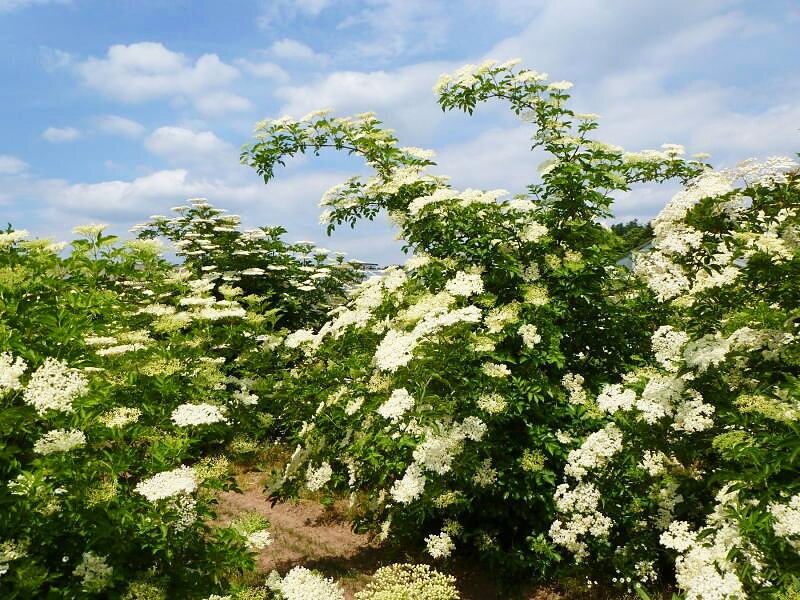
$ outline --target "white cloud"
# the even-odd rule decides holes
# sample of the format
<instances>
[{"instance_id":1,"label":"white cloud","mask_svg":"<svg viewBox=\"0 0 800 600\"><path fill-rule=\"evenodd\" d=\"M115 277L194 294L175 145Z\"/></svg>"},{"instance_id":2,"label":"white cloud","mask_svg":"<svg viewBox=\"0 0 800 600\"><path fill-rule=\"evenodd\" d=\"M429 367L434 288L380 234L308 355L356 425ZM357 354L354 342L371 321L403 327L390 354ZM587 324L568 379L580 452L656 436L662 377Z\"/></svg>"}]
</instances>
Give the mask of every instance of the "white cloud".
<instances>
[{"instance_id":1,"label":"white cloud","mask_svg":"<svg viewBox=\"0 0 800 600\"><path fill-rule=\"evenodd\" d=\"M292 61L326 63L327 59L325 55L316 53L311 47L297 40L289 38L284 38L273 43L269 49L270 54L280 59Z\"/></svg>"},{"instance_id":2,"label":"white cloud","mask_svg":"<svg viewBox=\"0 0 800 600\"><path fill-rule=\"evenodd\" d=\"M96 117L94 121L97 128L100 132L115 135L119 135L132 138L136 138L140 136L144 133L144 126L133 120L123 117L115 115L106 115Z\"/></svg>"},{"instance_id":3,"label":"white cloud","mask_svg":"<svg viewBox=\"0 0 800 600\"><path fill-rule=\"evenodd\" d=\"M441 112L436 103L431 89L441 71L451 68L450 64L438 62L416 64L391 71L335 71L320 79L307 85L283 86L274 91L275 96L284 101L279 112L299 117L313 110L330 107L338 114L351 114L374 110L387 127L394 128L410 138L401 140L404 144L422 143L429 138L432 128L441 118Z\"/></svg>"},{"instance_id":4,"label":"white cloud","mask_svg":"<svg viewBox=\"0 0 800 600\"><path fill-rule=\"evenodd\" d=\"M229 144L218 137L211 131L203 131L197 132L183 127L173 126L165 126L155 130L144 141L145 148L152 153L175 164L225 160L237 157L235 149Z\"/></svg>"},{"instance_id":5,"label":"white cloud","mask_svg":"<svg viewBox=\"0 0 800 600\"><path fill-rule=\"evenodd\" d=\"M61 4L69 4L71 0L0 0L0 13L5 12L10 12L16 10L22 9L37 5L42 5L54 3Z\"/></svg>"},{"instance_id":6,"label":"white cloud","mask_svg":"<svg viewBox=\"0 0 800 600\"><path fill-rule=\"evenodd\" d=\"M261 11L257 18L257 25L262 29L267 29L271 27L276 23L292 19L299 16L310 17L316 17L333 2L330 0L263 0L261 3Z\"/></svg>"},{"instance_id":7,"label":"white cloud","mask_svg":"<svg viewBox=\"0 0 800 600\"><path fill-rule=\"evenodd\" d=\"M237 59L235 62L242 70L251 75L258 78L271 79L281 83L285 83L290 79L288 74L281 66L269 61L255 62L245 59Z\"/></svg>"},{"instance_id":8,"label":"white cloud","mask_svg":"<svg viewBox=\"0 0 800 600\"><path fill-rule=\"evenodd\" d=\"M349 29L355 33L337 53L337 57L345 60L362 62L367 59L385 61L398 57L406 58L444 48L451 37L455 19L453 8L444 2L431 2L427 0L374 0L361 3L363 7L349 11L348 16L337 25L337 29ZM458 6L454 9L458 11L462 8Z\"/></svg>"},{"instance_id":9,"label":"white cloud","mask_svg":"<svg viewBox=\"0 0 800 600\"><path fill-rule=\"evenodd\" d=\"M26 162L14 156L2 154L0 157L0 174L4 174L13 175L21 173L27 170L29 166Z\"/></svg>"},{"instance_id":10,"label":"white cloud","mask_svg":"<svg viewBox=\"0 0 800 600\"><path fill-rule=\"evenodd\" d=\"M186 95L192 97L223 88L240 75L236 68L223 62L216 54L204 54L193 63L184 54L173 52L158 42L141 42L128 45L115 45L110 47L105 58L92 57L76 65L76 69L87 85L116 99L126 102L137 102L163 97Z\"/></svg>"},{"instance_id":11,"label":"white cloud","mask_svg":"<svg viewBox=\"0 0 800 600\"><path fill-rule=\"evenodd\" d=\"M57 49L52 48L45 46L40 46L39 50L44 68L50 72L65 68L74 63L74 56L70 53Z\"/></svg>"},{"instance_id":12,"label":"white cloud","mask_svg":"<svg viewBox=\"0 0 800 600\"><path fill-rule=\"evenodd\" d=\"M202 113L209 116L220 116L235 112L242 112L251 110L253 107L252 103L248 99L226 91L205 93L193 98L194 106Z\"/></svg>"},{"instance_id":13,"label":"white cloud","mask_svg":"<svg viewBox=\"0 0 800 600\"><path fill-rule=\"evenodd\" d=\"M48 141L56 143L70 141L74 140L80 137L80 133L76 128L70 127L59 128L57 127L48 127L42 134L42 138Z\"/></svg>"},{"instance_id":14,"label":"white cloud","mask_svg":"<svg viewBox=\"0 0 800 600\"><path fill-rule=\"evenodd\" d=\"M526 192L525 187L538 179L537 166L545 158L541 152L534 153L530 151L533 128L524 124L516 127L506 128L494 127L465 142L447 145L438 152L435 159L437 166L430 169L434 173L451 177L450 183L459 190L469 187L484 189L496 188L505 189L511 194Z\"/></svg>"}]
</instances>

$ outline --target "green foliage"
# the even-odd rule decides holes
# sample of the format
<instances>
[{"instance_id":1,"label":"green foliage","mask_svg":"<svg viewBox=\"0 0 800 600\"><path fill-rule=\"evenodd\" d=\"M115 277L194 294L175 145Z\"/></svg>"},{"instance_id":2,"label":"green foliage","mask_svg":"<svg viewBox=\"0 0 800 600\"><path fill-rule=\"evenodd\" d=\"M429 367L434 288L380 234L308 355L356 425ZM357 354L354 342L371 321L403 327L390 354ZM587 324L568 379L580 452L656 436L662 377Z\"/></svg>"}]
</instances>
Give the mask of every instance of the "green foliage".
<instances>
[{"instance_id":1,"label":"green foliage","mask_svg":"<svg viewBox=\"0 0 800 600\"><path fill-rule=\"evenodd\" d=\"M682 161L677 150L634 154L590 138L596 119L566 109L567 85L545 83L537 73L507 65L484 65L441 80L437 87L441 108L471 111L481 102L500 98L534 127L533 143L551 155L528 194L498 201L503 192L455 191L441 178L425 173L433 154L417 148L405 148L370 114L341 119L313 113L304 122L278 121L261 123L257 141L244 150L243 159L269 180L283 156L335 147L363 157L376 173L368 179L352 177L323 196L329 228L387 211L414 256L406 266L364 283L343 308L316 332L301 330L287 337L286 346L305 358L276 393L274 411L299 444L278 493L296 495L301 486L353 494L357 526L401 538L427 539L431 556L446 557L454 541L472 546L499 569L550 578L561 557L546 536L554 510L554 491L571 447L596 426L600 414L586 392L642 361L640 354L663 312L632 276L615 267L618 239L599 223L608 216L612 193L638 182L690 178L703 171L702 163Z\"/></svg>"}]
</instances>

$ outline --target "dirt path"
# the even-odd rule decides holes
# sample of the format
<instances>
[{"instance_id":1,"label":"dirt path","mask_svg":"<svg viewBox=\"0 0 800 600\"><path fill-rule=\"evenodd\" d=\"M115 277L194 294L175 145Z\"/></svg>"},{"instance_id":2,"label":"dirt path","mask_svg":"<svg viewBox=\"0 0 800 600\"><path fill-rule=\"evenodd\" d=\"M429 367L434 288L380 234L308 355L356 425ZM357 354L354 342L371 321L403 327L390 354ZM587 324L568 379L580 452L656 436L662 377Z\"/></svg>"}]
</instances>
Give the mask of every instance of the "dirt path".
<instances>
[{"instance_id":1,"label":"dirt path","mask_svg":"<svg viewBox=\"0 0 800 600\"><path fill-rule=\"evenodd\" d=\"M272 506L263 492L264 474L259 472L247 472L237 477L242 493L228 492L221 494L218 510L220 522L227 523L243 512L256 512L269 519L274 542L261 552L258 561L258 581L274 569L283 575L294 566L302 565L317 570L334 579L343 587L347 600L353 600L355 592L362 588L368 578L378 567L395 562L426 562L424 557L410 555L370 542L367 536L353 533L344 517L345 506L335 506L328 509L313 501L303 500L282 503ZM475 565L458 564L452 572L457 579L463 600L508 600L508 596L498 591L493 584L490 574ZM537 588L520 596L527 600L565 600L565 597L548 589Z\"/></svg>"}]
</instances>

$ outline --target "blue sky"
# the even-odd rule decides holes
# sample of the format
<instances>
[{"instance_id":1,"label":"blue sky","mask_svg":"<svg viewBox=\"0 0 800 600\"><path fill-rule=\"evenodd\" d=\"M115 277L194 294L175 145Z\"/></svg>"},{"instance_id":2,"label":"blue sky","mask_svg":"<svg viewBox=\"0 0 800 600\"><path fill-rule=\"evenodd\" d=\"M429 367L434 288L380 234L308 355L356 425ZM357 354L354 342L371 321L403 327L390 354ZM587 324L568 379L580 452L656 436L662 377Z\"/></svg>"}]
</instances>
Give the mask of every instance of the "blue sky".
<instances>
[{"instance_id":1,"label":"blue sky","mask_svg":"<svg viewBox=\"0 0 800 600\"><path fill-rule=\"evenodd\" d=\"M800 152L800 0L673 0L664 3L635 0L296 0L249 1L171 0L0 0L0 220L39 235L67 239L72 226L89 222L107 222L116 233L197 195L241 215L246 225L281 224L289 228L288 240L309 239L367 261L394 262L400 257L393 231L382 221L326 237L318 222L317 201L325 188L364 168L355 158L331 156L294 160L266 187L253 171L238 164L238 154L257 120L330 107L342 115L372 110L407 144L436 150L439 173L451 175L454 187L504 188L515 194L534 180L539 157L528 152L531 130L498 104L480 108L474 117L440 111L430 90L440 73L489 58L522 58L524 65L573 82L574 109L602 115L599 138L631 149L656 148L665 142L685 144L688 152L709 152L716 167L731 166L741 159ZM672 187L638 189L618 199L617 219L652 218L669 197Z\"/></svg>"}]
</instances>

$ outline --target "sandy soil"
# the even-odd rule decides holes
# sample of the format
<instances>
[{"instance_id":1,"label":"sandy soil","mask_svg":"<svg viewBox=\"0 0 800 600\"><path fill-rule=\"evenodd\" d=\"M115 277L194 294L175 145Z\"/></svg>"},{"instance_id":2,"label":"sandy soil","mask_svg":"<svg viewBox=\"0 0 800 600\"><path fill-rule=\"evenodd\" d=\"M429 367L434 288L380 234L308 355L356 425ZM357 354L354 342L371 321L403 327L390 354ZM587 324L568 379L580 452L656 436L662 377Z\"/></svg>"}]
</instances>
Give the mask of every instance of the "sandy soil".
<instances>
[{"instance_id":1,"label":"sandy soil","mask_svg":"<svg viewBox=\"0 0 800 600\"><path fill-rule=\"evenodd\" d=\"M270 520L274 543L261 552L258 561L258 577L254 583L274 569L283 575L294 566L301 565L315 569L335 579L345 589L347 600L353 600L355 592L362 588L368 578L378 567L395 562L425 562L425 556L410 556L396 549L387 548L370 541L367 536L353 533L344 516L345 506L340 504L327 508L312 500L300 500L272 505L263 491L266 474L258 472L246 472L237 477L242 493L229 492L221 494L218 510L220 521L226 523L243 512L258 512ZM491 575L476 565L455 564L450 571L457 578L463 600L508 600L508 595L501 592L493 585ZM549 589L536 588L517 596L526 600L565 600L566 597Z\"/></svg>"}]
</instances>

